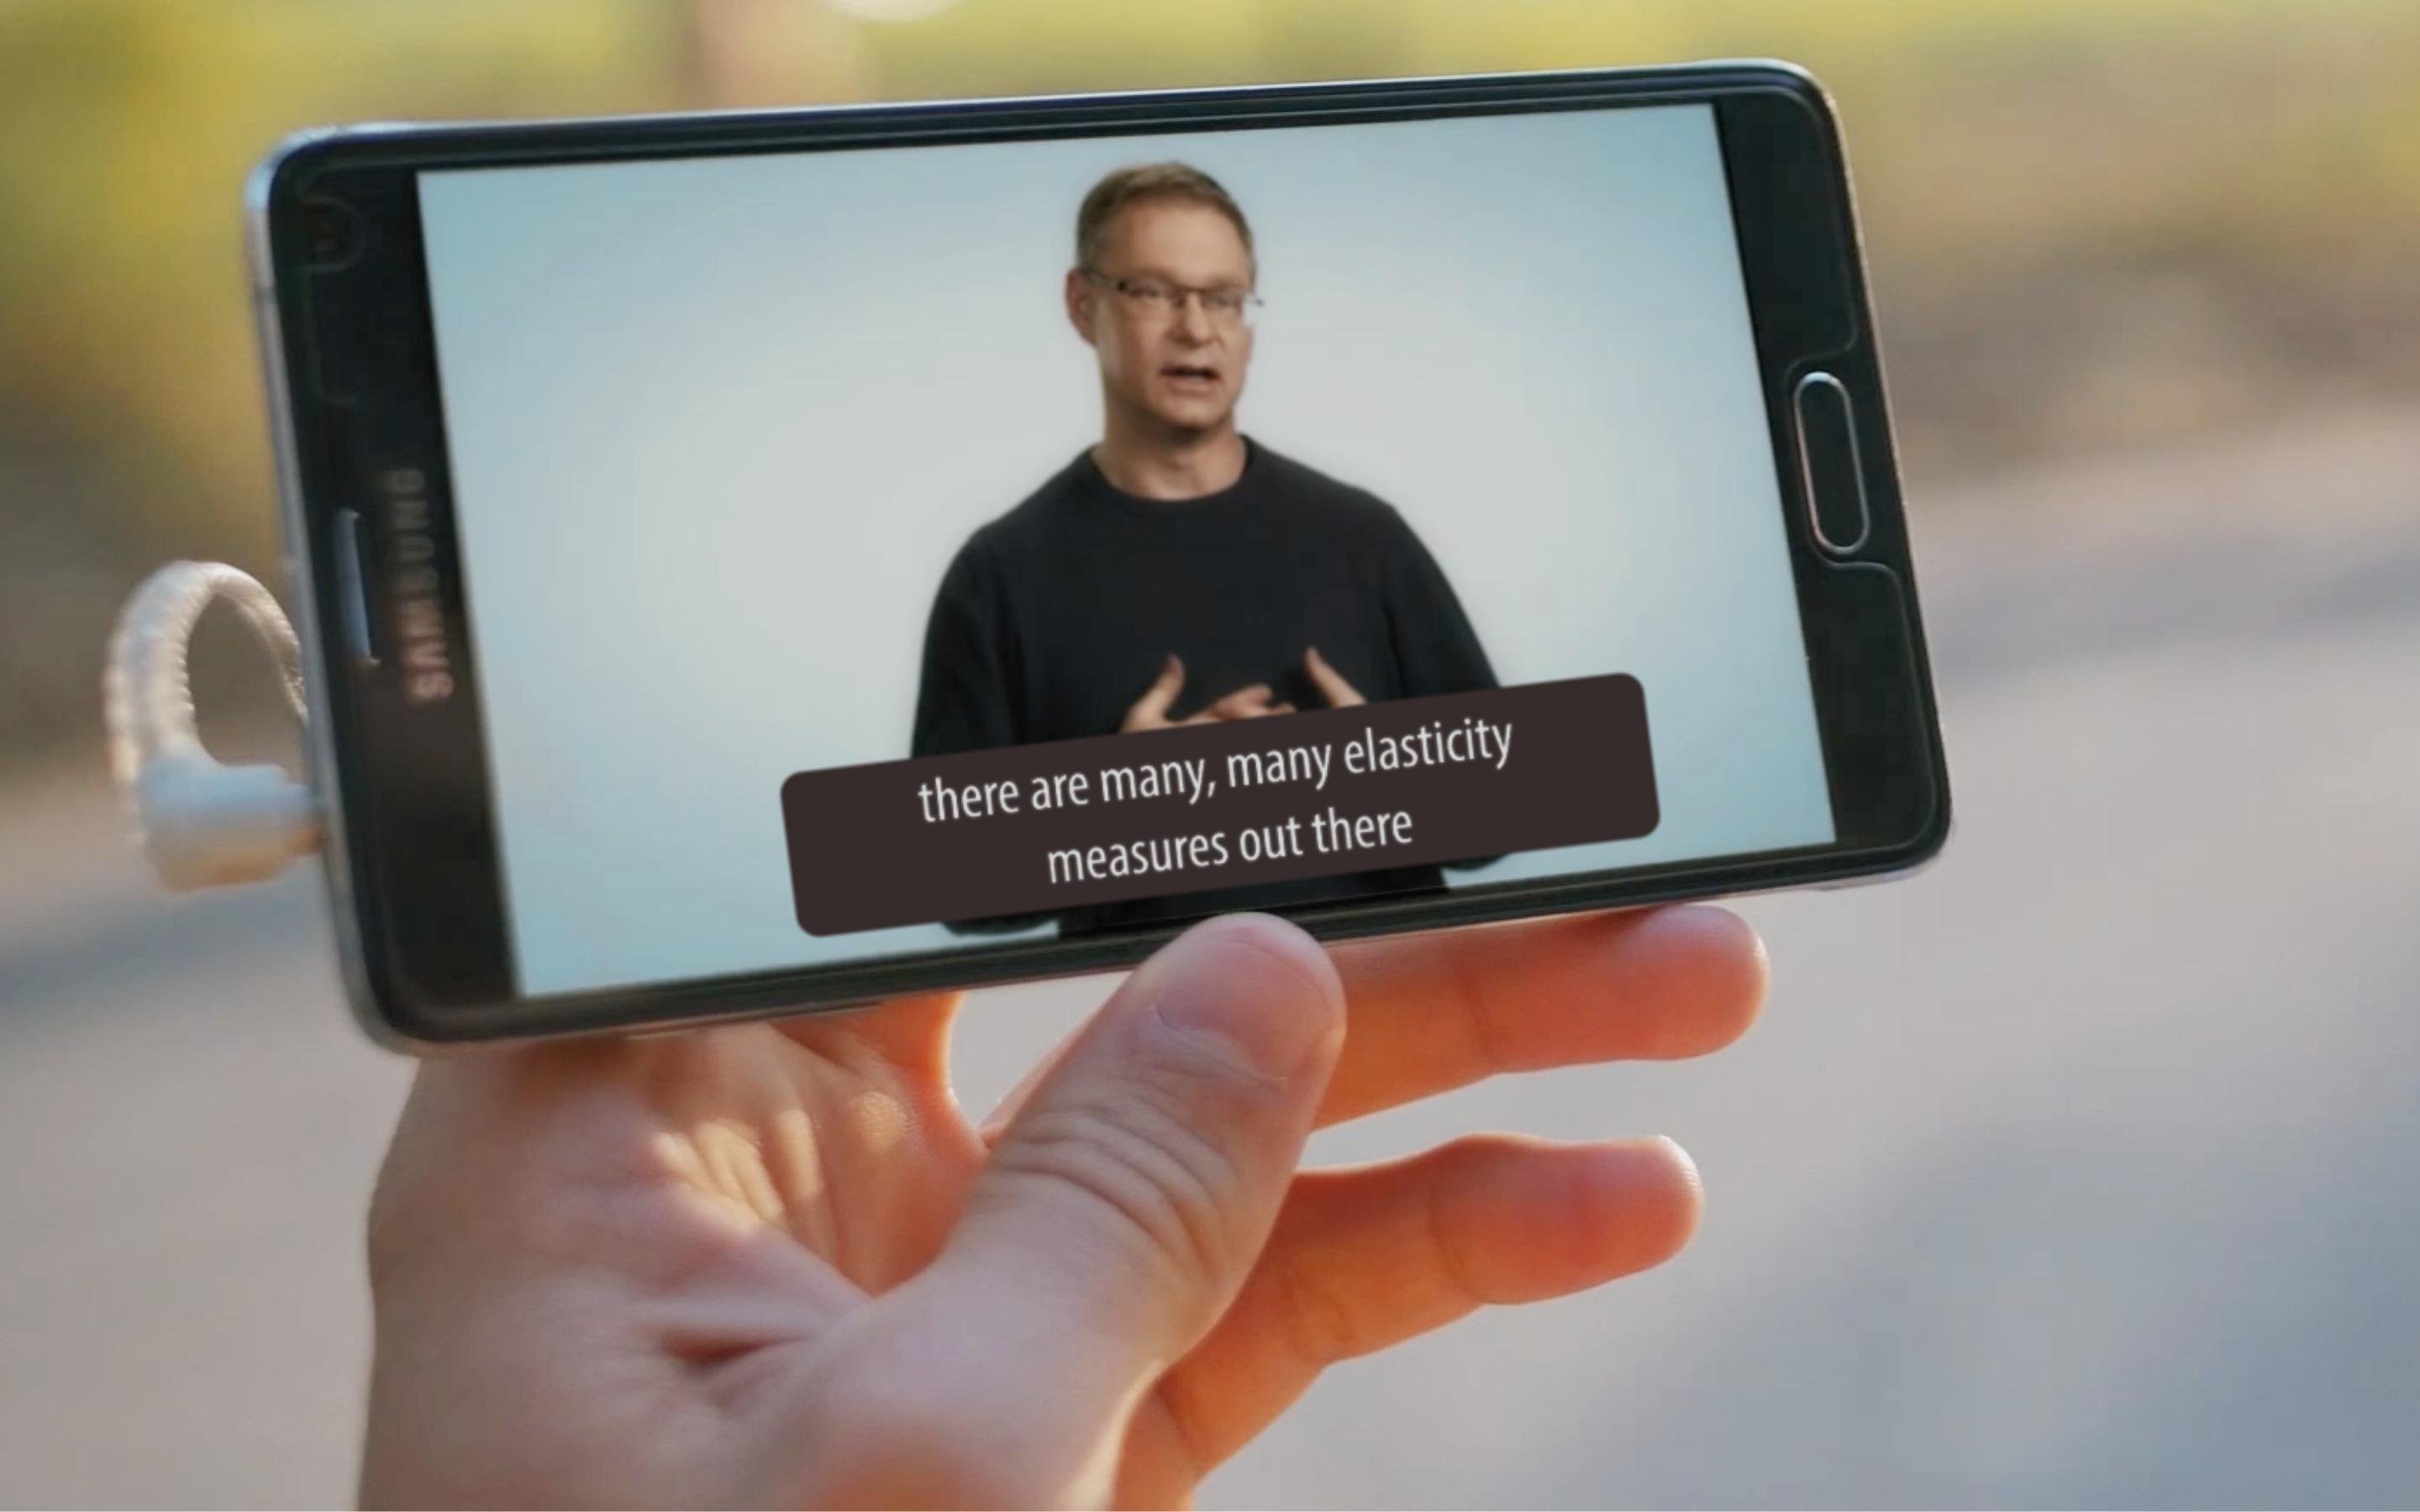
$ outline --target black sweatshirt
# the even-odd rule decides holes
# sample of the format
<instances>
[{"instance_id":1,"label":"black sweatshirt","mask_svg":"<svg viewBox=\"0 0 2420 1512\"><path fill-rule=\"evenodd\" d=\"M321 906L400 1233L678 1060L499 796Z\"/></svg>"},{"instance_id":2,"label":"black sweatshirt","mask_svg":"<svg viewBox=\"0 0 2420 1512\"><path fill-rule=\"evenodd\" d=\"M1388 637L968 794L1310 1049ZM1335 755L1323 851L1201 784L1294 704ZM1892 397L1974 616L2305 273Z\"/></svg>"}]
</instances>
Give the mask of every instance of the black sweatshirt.
<instances>
[{"instance_id":1,"label":"black sweatshirt","mask_svg":"<svg viewBox=\"0 0 2420 1512\"><path fill-rule=\"evenodd\" d=\"M1326 705L1301 666L1311 645L1371 702L1496 687L1497 682L1457 599L1435 563L1399 515L1382 501L1249 441L1238 482L1219 492L1186 501L1147 500L1117 489L1085 452L1011 511L976 531L947 569L928 623L912 747L915 757L1115 733L1173 653L1183 659L1187 681L1169 716L1178 720L1234 689L1265 681L1278 700L1308 710ZM1073 910L1061 916L1063 934L1235 909L1440 887L1435 868L1415 867Z\"/></svg>"}]
</instances>

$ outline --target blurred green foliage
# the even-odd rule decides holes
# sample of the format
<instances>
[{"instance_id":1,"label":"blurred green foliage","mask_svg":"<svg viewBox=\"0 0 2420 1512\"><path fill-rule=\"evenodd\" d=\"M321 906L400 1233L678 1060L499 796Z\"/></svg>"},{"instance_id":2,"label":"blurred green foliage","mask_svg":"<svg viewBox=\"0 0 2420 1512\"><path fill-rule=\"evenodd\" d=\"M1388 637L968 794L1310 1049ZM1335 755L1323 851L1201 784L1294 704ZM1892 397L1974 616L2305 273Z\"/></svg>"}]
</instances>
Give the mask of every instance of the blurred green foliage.
<instances>
[{"instance_id":1,"label":"blurred green foliage","mask_svg":"<svg viewBox=\"0 0 2420 1512\"><path fill-rule=\"evenodd\" d=\"M1916 485L2039 457L2420 393L2420 7L2410 0L1236 0L1185 5L1089 0L0 0L0 753L91 733L99 640L119 594L155 558L206 553L270 570L276 531L241 254L240 191L248 168L287 131L338 120L528 116L1604 65L1772 54L1807 63L1833 87L1848 125L1909 466Z\"/></svg>"}]
</instances>

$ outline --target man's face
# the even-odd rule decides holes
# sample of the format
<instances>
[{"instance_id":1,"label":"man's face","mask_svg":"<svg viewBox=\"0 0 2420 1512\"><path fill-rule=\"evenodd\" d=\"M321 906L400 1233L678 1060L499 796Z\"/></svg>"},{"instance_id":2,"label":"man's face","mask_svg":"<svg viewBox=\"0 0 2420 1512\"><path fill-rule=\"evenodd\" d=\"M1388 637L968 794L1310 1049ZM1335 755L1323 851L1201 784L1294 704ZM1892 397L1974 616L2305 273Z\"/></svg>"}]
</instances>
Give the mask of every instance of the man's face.
<instances>
[{"instance_id":1,"label":"man's face","mask_svg":"<svg viewBox=\"0 0 2420 1512\"><path fill-rule=\"evenodd\" d=\"M1243 389L1252 347L1252 332L1240 318L1221 317L1200 293L1249 291L1254 278L1251 257L1233 224L1213 207L1180 199L1148 199L1125 207L1107 226L1093 271L1106 278L1176 292L1175 300L1156 304L1088 277L1081 269L1070 273L1066 293L1071 319L1095 349L1106 387L1115 401L1182 432L1214 430L1229 421Z\"/></svg>"}]
</instances>

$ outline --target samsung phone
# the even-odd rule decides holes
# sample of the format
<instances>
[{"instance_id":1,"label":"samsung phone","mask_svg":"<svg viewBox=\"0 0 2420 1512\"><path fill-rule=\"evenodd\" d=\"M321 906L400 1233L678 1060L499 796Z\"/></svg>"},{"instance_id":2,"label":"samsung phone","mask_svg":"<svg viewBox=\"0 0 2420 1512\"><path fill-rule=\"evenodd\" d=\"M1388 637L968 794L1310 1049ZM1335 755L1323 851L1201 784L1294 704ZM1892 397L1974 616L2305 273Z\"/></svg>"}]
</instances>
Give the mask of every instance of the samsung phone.
<instances>
[{"instance_id":1,"label":"samsung phone","mask_svg":"<svg viewBox=\"0 0 2420 1512\"><path fill-rule=\"evenodd\" d=\"M308 133L281 147L254 180L255 270L314 714L314 770L349 990L374 1034L415 1046L764 1014L1130 964L1201 915L1264 908L1330 939L1881 875L1926 860L1947 833L1950 798L1839 131L1822 89L1787 65L1727 63L1664 69L509 124L363 126Z\"/></svg>"}]
</instances>

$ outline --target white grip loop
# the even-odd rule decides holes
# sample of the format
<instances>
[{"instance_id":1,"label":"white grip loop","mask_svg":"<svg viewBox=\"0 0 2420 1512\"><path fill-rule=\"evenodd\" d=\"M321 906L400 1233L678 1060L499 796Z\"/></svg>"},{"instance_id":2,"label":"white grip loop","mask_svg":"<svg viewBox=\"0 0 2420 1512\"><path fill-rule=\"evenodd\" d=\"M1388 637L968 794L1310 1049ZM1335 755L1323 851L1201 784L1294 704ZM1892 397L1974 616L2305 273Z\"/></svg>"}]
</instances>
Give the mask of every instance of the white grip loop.
<instances>
[{"instance_id":1,"label":"white grip loop","mask_svg":"<svg viewBox=\"0 0 2420 1512\"><path fill-rule=\"evenodd\" d=\"M176 891L264 880L319 845L319 825L310 790L277 765L225 766L210 756L199 741L189 679L189 640L203 611L222 597L237 607L274 659L287 702L307 721L296 634L271 594L252 577L225 563L177 562L153 572L130 597L112 637L104 680L104 704L114 776L132 810L143 849L161 883Z\"/></svg>"}]
</instances>

